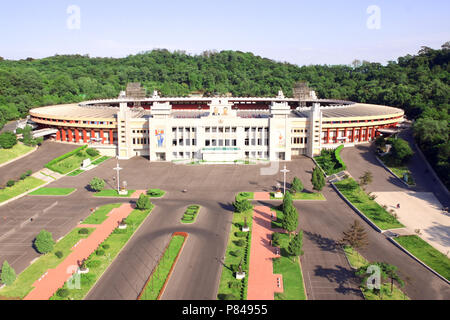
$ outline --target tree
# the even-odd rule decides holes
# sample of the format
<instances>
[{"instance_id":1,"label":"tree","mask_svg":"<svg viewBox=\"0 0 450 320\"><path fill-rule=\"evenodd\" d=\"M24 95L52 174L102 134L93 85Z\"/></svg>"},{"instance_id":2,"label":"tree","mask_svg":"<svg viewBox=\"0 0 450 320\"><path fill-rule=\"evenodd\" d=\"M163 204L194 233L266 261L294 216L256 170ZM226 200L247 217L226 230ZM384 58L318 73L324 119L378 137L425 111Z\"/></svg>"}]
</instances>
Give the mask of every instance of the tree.
<instances>
[{"instance_id":1,"label":"tree","mask_svg":"<svg viewBox=\"0 0 450 320\"><path fill-rule=\"evenodd\" d=\"M293 201L292 194L290 192L286 192L283 198L283 201L282 208L284 212L289 208L293 206Z\"/></svg>"},{"instance_id":2,"label":"tree","mask_svg":"<svg viewBox=\"0 0 450 320\"><path fill-rule=\"evenodd\" d=\"M321 191L325 185L325 179L323 174L319 167L316 166L313 171L312 176L312 180L311 180L314 190Z\"/></svg>"},{"instance_id":3,"label":"tree","mask_svg":"<svg viewBox=\"0 0 450 320\"><path fill-rule=\"evenodd\" d=\"M95 177L90 181L89 185L92 191L99 192L103 190L105 186L105 182L104 180L100 178Z\"/></svg>"},{"instance_id":4,"label":"tree","mask_svg":"<svg viewBox=\"0 0 450 320\"><path fill-rule=\"evenodd\" d=\"M390 139L390 143L392 144L392 147L390 152L391 158L395 164L399 165L407 163L412 156L413 152L407 141L404 140L400 138L396 138L398 139Z\"/></svg>"},{"instance_id":5,"label":"tree","mask_svg":"<svg viewBox=\"0 0 450 320\"><path fill-rule=\"evenodd\" d=\"M359 183L360 185L363 189L373 181L373 176L371 172L370 171L366 171L359 179L360 179Z\"/></svg>"},{"instance_id":6,"label":"tree","mask_svg":"<svg viewBox=\"0 0 450 320\"><path fill-rule=\"evenodd\" d=\"M136 203L136 208L140 210L147 210L151 208L151 206L150 197L144 194L141 194L139 198Z\"/></svg>"},{"instance_id":7,"label":"tree","mask_svg":"<svg viewBox=\"0 0 450 320\"><path fill-rule=\"evenodd\" d=\"M239 200L234 202L233 205L235 209L235 212L240 213L242 213L251 209L252 207L252 206L251 202L245 199L241 200Z\"/></svg>"},{"instance_id":8,"label":"tree","mask_svg":"<svg viewBox=\"0 0 450 320\"><path fill-rule=\"evenodd\" d=\"M290 242L287 249L288 253L292 256L299 256L303 254L302 248L303 244L303 233L301 230L300 232L296 234L292 240Z\"/></svg>"},{"instance_id":9,"label":"tree","mask_svg":"<svg viewBox=\"0 0 450 320\"><path fill-rule=\"evenodd\" d=\"M299 217L297 209L292 205L284 212L284 216L282 222L282 227L290 234L296 230L298 226L298 219Z\"/></svg>"},{"instance_id":10,"label":"tree","mask_svg":"<svg viewBox=\"0 0 450 320\"><path fill-rule=\"evenodd\" d=\"M16 274L14 269L10 266L8 262L5 260L3 263L0 276L0 282L8 286L13 284L16 278Z\"/></svg>"},{"instance_id":11,"label":"tree","mask_svg":"<svg viewBox=\"0 0 450 320\"><path fill-rule=\"evenodd\" d=\"M37 236L34 242L34 244L38 252L44 254L48 253L52 251L55 243L55 241L54 241L51 233L45 230L41 230L41 231Z\"/></svg>"},{"instance_id":12,"label":"tree","mask_svg":"<svg viewBox=\"0 0 450 320\"><path fill-rule=\"evenodd\" d=\"M17 143L17 138L15 134L11 132L7 132L0 134L0 147L6 149L10 149L16 145Z\"/></svg>"},{"instance_id":13,"label":"tree","mask_svg":"<svg viewBox=\"0 0 450 320\"><path fill-rule=\"evenodd\" d=\"M348 245L356 249L363 248L367 246L368 244L368 237L364 227L362 226L358 220L355 220L348 230L343 232L343 237L340 243L344 245Z\"/></svg>"},{"instance_id":14,"label":"tree","mask_svg":"<svg viewBox=\"0 0 450 320\"><path fill-rule=\"evenodd\" d=\"M294 194L298 192L302 192L304 189L304 187L300 179L296 177L295 177L291 185L291 190Z\"/></svg>"}]
</instances>

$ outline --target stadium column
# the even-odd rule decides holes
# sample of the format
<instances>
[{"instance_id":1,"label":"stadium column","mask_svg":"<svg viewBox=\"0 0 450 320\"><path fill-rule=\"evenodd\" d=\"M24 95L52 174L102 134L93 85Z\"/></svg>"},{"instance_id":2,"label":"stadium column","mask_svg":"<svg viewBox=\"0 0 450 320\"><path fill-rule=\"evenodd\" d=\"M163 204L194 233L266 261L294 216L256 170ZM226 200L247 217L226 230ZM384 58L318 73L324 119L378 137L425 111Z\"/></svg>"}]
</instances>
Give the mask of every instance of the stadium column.
<instances>
[{"instance_id":1,"label":"stadium column","mask_svg":"<svg viewBox=\"0 0 450 320\"><path fill-rule=\"evenodd\" d=\"M371 130L371 140L374 140L375 138L375 127L372 127Z\"/></svg>"},{"instance_id":2,"label":"stadium column","mask_svg":"<svg viewBox=\"0 0 450 320\"><path fill-rule=\"evenodd\" d=\"M369 132L370 128L368 127L366 127L366 137L365 141L369 141Z\"/></svg>"},{"instance_id":3,"label":"stadium column","mask_svg":"<svg viewBox=\"0 0 450 320\"><path fill-rule=\"evenodd\" d=\"M330 128L328 128L327 131L327 144L331 143L330 142Z\"/></svg>"},{"instance_id":4,"label":"stadium column","mask_svg":"<svg viewBox=\"0 0 450 320\"><path fill-rule=\"evenodd\" d=\"M79 143L80 139L79 130L77 129L73 130L75 131L75 142L78 143Z\"/></svg>"},{"instance_id":5,"label":"stadium column","mask_svg":"<svg viewBox=\"0 0 450 320\"><path fill-rule=\"evenodd\" d=\"M110 144L113 145L114 143L114 139L113 130L110 130L109 133Z\"/></svg>"},{"instance_id":6,"label":"stadium column","mask_svg":"<svg viewBox=\"0 0 450 320\"><path fill-rule=\"evenodd\" d=\"M83 129L83 142L86 143L87 143L87 133L85 129Z\"/></svg>"},{"instance_id":7,"label":"stadium column","mask_svg":"<svg viewBox=\"0 0 450 320\"><path fill-rule=\"evenodd\" d=\"M61 134L59 130L58 130L56 134L56 141L60 141L61 139Z\"/></svg>"},{"instance_id":8,"label":"stadium column","mask_svg":"<svg viewBox=\"0 0 450 320\"><path fill-rule=\"evenodd\" d=\"M68 129L68 142L73 142L73 134L72 129Z\"/></svg>"},{"instance_id":9,"label":"stadium column","mask_svg":"<svg viewBox=\"0 0 450 320\"><path fill-rule=\"evenodd\" d=\"M334 137L335 143L338 143L339 133L339 128L336 129L335 139Z\"/></svg>"},{"instance_id":10,"label":"stadium column","mask_svg":"<svg viewBox=\"0 0 450 320\"><path fill-rule=\"evenodd\" d=\"M61 141L65 142L66 140L66 134L65 129L61 129L61 138L62 136Z\"/></svg>"},{"instance_id":11,"label":"stadium column","mask_svg":"<svg viewBox=\"0 0 450 320\"><path fill-rule=\"evenodd\" d=\"M96 138L96 134L94 130L92 128L91 133L91 140L95 138Z\"/></svg>"},{"instance_id":12,"label":"stadium column","mask_svg":"<svg viewBox=\"0 0 450 320\"><path fill-rule=\"evenodd\" d=\"M355 141L356 129L357 128L353 127L352 136L352 141L350 142L354 143Z\"/></svg>"},{"instance_id":13,"label":"stadium column","mask_svg":"<svg viewBox=\"0 0 450 320\"><path fill-rule=\"evenodd\" d=\"M104 132L103 129L100 129L100 135L101 143L104 144L105 142Z\"/></svg>"},{"instance_id":14,"label":"stadium column","mask_svg":"<svg viewBox=\"0 0 450 320\"><path fill-rule=\"evenodd\" d=\"M347 141L347 128L344 128L344 140L345 138L344 143L348 142Z\"/></svg>"}]
</instances>

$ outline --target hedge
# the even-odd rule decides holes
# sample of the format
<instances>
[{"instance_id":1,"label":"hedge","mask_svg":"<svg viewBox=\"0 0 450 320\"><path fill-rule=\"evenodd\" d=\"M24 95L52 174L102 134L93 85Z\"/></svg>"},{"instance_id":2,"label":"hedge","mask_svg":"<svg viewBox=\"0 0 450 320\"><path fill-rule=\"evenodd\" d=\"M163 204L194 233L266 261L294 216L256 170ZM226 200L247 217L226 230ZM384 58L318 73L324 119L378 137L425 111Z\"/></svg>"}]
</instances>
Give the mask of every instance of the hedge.
<instances>
[{"instance_id":1,"label":"hedge","mask_svg":"<svg viewBox=\"0 0 450 320\"><path fill-rule=\"evenodd\" d=\"M344 145L341 145L335 150L334 155L335 153L335 158L338 162L342 168L341 172L342 171L346 170L347 168L345 164L340 155L340 153L344 147Z\"/></svg>"},{"instance_id":2,"label":"hedge","mask_svg":"<svg viewBox=\"0 0 450 320\"><path fill-rule=\"evenodd\" d=\"M45 165L45 167L49 169L57 172L63 174L58 169L51 167L55 164L70 157L70 156L74 155L80 151L84 150L84 149L88 148L88 145L84 145L63 155L52 160Z\"/></svg>"}]
</instances>

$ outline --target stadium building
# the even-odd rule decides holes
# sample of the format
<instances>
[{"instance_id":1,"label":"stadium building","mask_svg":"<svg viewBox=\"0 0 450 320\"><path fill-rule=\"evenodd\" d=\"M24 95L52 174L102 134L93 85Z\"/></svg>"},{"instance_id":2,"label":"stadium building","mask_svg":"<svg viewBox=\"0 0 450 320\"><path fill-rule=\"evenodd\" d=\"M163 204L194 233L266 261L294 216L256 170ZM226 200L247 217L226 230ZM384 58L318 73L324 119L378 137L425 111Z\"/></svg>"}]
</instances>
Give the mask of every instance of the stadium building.
<instances>
[{"instance_id":1,"label":"stadium building","mask_svg":"<svg viewBox=\"0 0 450 320\"><path fill-rule=\"evenodd\" d=\"M393 130L403 121L404 114L403 110L391 107L317 98L314 92L303 88L294 92L294 98L286 98L281 90L277 97L205 97L201 96L181 97L161 97L155 92L151 98L145 97L145 91L136 84L132 84L116 99L90 101L77 104L50 106L30 110L31 119L43 132L47 132L54 140L67 143L86 144L96 148L106 155L127 159L137 156L148 156L151 161L180 161L235 162L251 160L273 161L280 160L290 161L295 156L303 155L312 156L317 155L325 148L335 148L341 145L352 146L374 140L379 134Z\"/></svg>"}]
</instances>

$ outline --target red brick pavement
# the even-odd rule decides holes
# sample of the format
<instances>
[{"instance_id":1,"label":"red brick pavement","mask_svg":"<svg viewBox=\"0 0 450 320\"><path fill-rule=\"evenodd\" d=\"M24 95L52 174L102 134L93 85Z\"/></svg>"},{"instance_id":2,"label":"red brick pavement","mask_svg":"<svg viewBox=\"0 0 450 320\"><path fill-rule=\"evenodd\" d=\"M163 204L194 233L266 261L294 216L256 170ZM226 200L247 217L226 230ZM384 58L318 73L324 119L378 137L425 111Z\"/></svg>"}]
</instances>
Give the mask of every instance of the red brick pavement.
<instances>
[{"instance_id":1,"label":"red brick pavement","mask_svg":"<svg viewBox=\"0 0 450 320\"><path fill-rule=\"evenodd\" d=\"M270 200L270 193L268 192L254 192L254 200Z\"/></svg>"},{"instance_id":2,"label":"red brick pavement","mask_svg":"<svg viewBox=\"0 0 450 320\"><path fill-rule=\"evenodd\" d=\"M118 227L119 223L131 213L135 208L130 204L124 204L120 207L114 209L108 214L108 218L100 225L95 225L96 229L89 237L78 242L72 249L72 253L67 256L55 269L49 269L43 277L42 277L33 284L34 288L23 300L49 300L57 290L62 287L65 283L77 270L78 263L87 258L96 250L101 243L105 241L114 230ZM82 225L85 227L88 225Z\"/></svg>"},{"instance_id":3,"label":"red brick pavement","mask_svg":"<svg viewBox=\"0 0 450 320\"><path fill-rule=\"evenodd\" d=\"M252 230L250 258L247 300L274 300L274 293L283 292L283 284L282 275L277 274L273 274L273 264L272 259L279 257L275 249L271 244L272 233L276 231L271 229L272 214L270 208L265 206L258 206L254 208Z\"/></svg>"}]
</instances>

